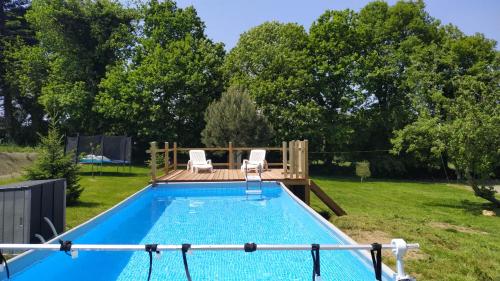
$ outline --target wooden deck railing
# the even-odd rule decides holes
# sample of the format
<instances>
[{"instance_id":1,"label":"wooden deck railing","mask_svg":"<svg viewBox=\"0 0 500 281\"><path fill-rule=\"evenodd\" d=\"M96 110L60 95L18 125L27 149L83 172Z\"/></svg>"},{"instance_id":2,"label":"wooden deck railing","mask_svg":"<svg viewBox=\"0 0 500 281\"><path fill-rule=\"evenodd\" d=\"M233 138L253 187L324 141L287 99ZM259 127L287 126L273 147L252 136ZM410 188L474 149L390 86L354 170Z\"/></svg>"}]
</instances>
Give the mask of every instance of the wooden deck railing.
<instances>
[{"instance_id":1,"label":"wooden deck railing","mask_svg":"<svg viewBox=\"0 0 500 281\"><path fill-rule=\"evenodd\" d=\"M178 163L178 153L186 153L190 150L201 150L213 152L224 152L228 153L228 162L219 163L211 163L215 167L233 169L237 169L239 164L234 162L234 154L240 151L250 151L254 149L263 149L267 151L279 151L281 155L282 161L273 163L267 163L268 167L272 168L274 167L283 169L283 177L287 179L308 179L308 140L294 140L287 142L283 142L281 147L233 147L232 142L229 142L228 147L191 148L184 148L178 147L175 141L171 147L169 142L164 142L164 148L158 148L158 142L150 142L150 149L145 152L150 153L151 179L154 183L158 177L158 169L163 168L164 175L176 170L180 167L187 167L187 163ZM157 156L162 154L163 162L160 166L157 161L161 158Z\"/></svg>"}]
</instances>

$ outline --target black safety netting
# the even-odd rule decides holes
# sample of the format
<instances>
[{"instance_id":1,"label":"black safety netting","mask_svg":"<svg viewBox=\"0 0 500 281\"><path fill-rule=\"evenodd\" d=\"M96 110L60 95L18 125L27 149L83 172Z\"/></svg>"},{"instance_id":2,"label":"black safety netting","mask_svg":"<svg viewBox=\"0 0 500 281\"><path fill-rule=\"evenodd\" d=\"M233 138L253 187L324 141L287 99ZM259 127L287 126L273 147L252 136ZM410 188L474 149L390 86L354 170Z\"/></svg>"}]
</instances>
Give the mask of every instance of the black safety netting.
<instances>
[{"instance_id":1,"label":"black safety netting","mask_svg":"<svg viewBox=\"0 0 500 281\"><path fill-rule=\"evenodd\" d=\"M131 137L123 136L114 136L97 135L93 136L85 136L67 137L65 149L65 153L74 153L76 161L87 163L84 159L97 160L96 162L100 162L116 164L127 164L131 163L132 145L132 141Z\"/></svg>"}]
</instances>

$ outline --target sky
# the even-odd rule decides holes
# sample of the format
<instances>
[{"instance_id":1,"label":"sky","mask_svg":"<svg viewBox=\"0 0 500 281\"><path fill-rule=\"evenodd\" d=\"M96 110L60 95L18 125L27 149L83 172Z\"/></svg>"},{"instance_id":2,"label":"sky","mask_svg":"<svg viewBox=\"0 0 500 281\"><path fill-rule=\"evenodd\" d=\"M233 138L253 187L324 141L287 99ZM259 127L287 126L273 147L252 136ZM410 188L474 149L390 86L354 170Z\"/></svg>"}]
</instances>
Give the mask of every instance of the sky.
<instances>
[{"instance_id":1,"label":"sky","mask_svg":"<svg viewBox=\"0 0 500 281\"><path fill-rule=\"evenodd\" d=\"M266 21L294 22L302 25L308 30L311 24L315 20L327 9L336 10L349 8L357 11L371 1L367 0L177 0L178 7L194 6L200 17L206 24L206 33L214 41L224 43L227 51L236 45L240 34ZM484 34L488 38L500 41L500 0L426 0L426 9L431 16L438 19L444 24L452 23L457 26L465 33L470 35L479 32ZM394 4L396 0L388 0L388 4Z\"/></svg>"}]
</instances>

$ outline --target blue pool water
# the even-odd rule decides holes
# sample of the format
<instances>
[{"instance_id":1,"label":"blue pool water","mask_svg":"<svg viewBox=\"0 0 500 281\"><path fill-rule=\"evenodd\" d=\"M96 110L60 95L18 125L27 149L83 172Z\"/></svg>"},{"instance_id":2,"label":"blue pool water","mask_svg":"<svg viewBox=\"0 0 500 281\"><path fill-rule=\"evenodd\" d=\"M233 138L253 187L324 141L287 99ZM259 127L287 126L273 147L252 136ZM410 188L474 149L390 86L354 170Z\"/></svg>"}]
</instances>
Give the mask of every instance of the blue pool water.
<instances>
[{"instance_id":1,"label":"blue pool water","mask_svg":"<svg viewBox=\"0 0 500 281\"><path fill-rule=\"evenodd\" d=\"M110 213L86 226L77 237L72 237L73 243L96 244L145 244L149 243L166 244L243 244L250 241L259 244L334 244L347 243L340 236L321 222L303 207L276 183L264 183L263 196L253 195L246 197L244 183L211 183L207 184L171 184L148 188ZM312 270L312 259L309 251L258 251L251 253L237 251L195 252L187 256L193 281L235 280L311 280ZM11 280L117 280L124 281L147 280L149 258L146 252L88 252L80 251L78 259L72 259L61 252L51 252L12 276ZM323 280L350 280L355 281L374 280L373 266L359 255L349 251L321 251L321 270ZM161 257L153 259L152 280L186 280L180 252L163 252ZM383 280L390 280L388 275Z\"/></svg>"}]
</instances>

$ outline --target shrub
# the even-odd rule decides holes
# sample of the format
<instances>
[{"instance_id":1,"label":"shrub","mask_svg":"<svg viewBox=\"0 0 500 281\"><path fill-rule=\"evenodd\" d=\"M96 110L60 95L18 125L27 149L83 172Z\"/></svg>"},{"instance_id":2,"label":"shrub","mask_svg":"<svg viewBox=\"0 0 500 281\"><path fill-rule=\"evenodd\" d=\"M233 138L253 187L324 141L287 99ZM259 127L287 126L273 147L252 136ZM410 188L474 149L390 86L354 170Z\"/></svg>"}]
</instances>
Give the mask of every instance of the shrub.
<instances>
[{"instance_id":1,"label":"shrub","mask_svg":"<svg viewBox=\"0 0 500 281\"><path fill-rule=\"evenodd\" d=\"M371 176L370 167L370 163L367 161L356 162L356 175L361 178L361 182L366 178L370 177Z\"/></svg>"}]
</instances>

